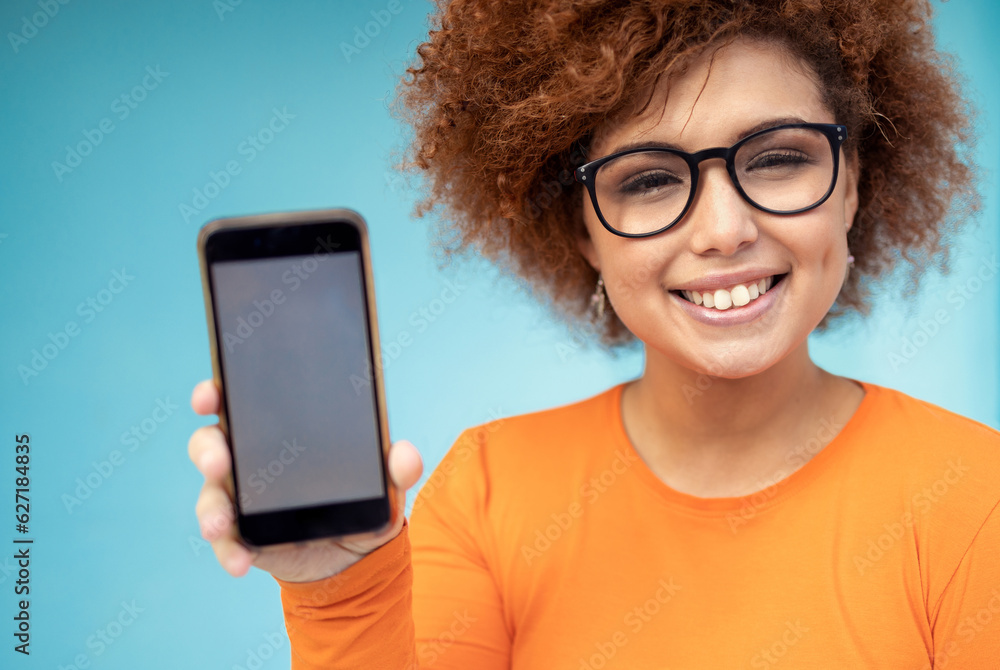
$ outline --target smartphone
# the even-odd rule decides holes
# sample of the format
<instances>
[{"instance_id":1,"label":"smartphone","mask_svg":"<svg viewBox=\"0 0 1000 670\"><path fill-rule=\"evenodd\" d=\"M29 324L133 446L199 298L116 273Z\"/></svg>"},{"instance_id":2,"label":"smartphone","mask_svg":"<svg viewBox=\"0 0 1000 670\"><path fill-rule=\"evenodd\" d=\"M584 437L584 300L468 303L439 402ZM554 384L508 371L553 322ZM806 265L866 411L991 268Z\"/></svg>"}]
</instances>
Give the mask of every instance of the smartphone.
<instances>
[{"instance_id":1,"label":"smartphone","mask_svg":"<svg viewBox=\"0 0 1000 670\"><path fill-rule=\"evenodd\" d=\"M351 210L333 209L219 219L207 223L199 233L198 245L215 381L221 392L220 426L226 435L232 457L237 528L245 543L259 546L382 530L395 521L396 505L386 470L389 440L381 367L375 363L379 348L367 228L362 216Z\"/></svg>"}]
</instances>

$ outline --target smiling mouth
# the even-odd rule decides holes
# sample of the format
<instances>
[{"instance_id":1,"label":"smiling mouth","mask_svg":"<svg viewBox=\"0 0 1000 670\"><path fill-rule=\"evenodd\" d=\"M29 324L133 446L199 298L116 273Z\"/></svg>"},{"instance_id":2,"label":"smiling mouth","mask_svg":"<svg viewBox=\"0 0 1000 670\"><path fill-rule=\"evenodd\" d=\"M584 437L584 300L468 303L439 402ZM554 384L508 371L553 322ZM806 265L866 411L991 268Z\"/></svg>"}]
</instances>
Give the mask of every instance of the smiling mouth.
<instances>
[{"instance_id":1,"label":"smiling mouth","mask_svg":"<svg viewBox=\"0 0 1000 670\"><path fill-rule=\"evenodd\" d=\"M751 303L770 290L784 279L787 273L763 278L755 282L749 282L711 291L681 290L670 291L683 299L696 305L721 311L743 307Z\"/></svg>"}]
</instances>

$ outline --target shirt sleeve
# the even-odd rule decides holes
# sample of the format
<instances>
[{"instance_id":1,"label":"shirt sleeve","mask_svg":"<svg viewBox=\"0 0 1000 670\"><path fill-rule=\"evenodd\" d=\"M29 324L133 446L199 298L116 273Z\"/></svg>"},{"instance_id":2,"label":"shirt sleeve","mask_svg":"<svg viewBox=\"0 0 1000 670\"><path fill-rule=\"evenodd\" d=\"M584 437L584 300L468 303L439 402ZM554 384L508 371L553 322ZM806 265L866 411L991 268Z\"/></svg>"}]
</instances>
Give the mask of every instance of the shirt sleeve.
<instances>
[{"instance_id":1,"label":"shirt sleeve","mask_svg":"<svg viewBox=\"0 0 1000 670\"><path fill-rule=\"evenodd\" d=\"M403 528L397 536L342 572L322 580L299 583L277 579L280 586L286 626L290 642L293 670L327 670L357 668L408 670L414 667L414 637L411 601L412 570L408 523L404 520Z\"/></svg>"},{"instance_id":2,"label":"shirt sleeve","mask_svg":"<svg viewBox=\"0 0 1000 670\"><path fill-rule=\"evenodd\" d=\"M505 622L503 605L499 590L492 529L488 516L488 506L491 496L491 483L486 463L491 425L464 431L420 491L411 514L414 573L413 593L418 667L439 670L507 670L510 666L511 634Z\"/></svg>"},{"instance_id":3,"label":"shirt sleeve","mask_svg":"<svg viewBox=\"0 0 1000 670\"><path fill-rule=\"evenodd\" d=\"M992 510L977 533L940 598L932 624L934 644L933 668L952 668L964 670L996 669L1000 660L1000 502Z\"/></svg>"},{"instance_id":4,"label":"shirt sleeve","mask_svg":"<svg viewBox=\"0 0 1000 670\"><path fill-rule=\"evenodd\" d=\"M351 668L407 670L431 669L436 670L508 670L511 638L504 621L501 600L487 556L489 540L485 513L489 492L484 463L485 431L465 431L421 488L409 519L397 537L337 575L306 584L279 581L287 631L292 646L292 670L309 670Z\"/></svg>"}]
</instances>

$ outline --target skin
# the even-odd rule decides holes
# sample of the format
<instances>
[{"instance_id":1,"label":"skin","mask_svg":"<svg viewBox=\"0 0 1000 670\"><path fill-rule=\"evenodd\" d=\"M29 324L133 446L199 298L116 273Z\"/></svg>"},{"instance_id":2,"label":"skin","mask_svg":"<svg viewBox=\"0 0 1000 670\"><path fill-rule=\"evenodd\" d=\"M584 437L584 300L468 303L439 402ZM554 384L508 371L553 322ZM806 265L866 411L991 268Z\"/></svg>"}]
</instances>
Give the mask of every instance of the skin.
<instances>
[{"instance_id":1,"label":"skin","mask_svg":"<svg viewBox=\"0 0 1000 670\"><path fill-rule=\"evenodd\" d=\"M841 155L842 168L833 195L820 207L795 215L772 215L756 209L739 197L721 159L704 161L693 207L676 227L651 238L629 239L614 235L602 227L588 197L584 197L584 221L589 235L578 242L582 253L604 278L608 298L621 320L646 346L646 364L643 376L625 388L622 410L626 430L640 456L663 481L676 490L702 497L724 497L751 494L787 476L803 459L790 457L796 447L819 435L822 419L842 426L854 412L865 393L856 383L824 372L810 360L807 338L831 307L843 283L848 255L846 237L858 208L856 165ZM661 80L646 111L596 133L592 156L608 155L633 142L669 142L688 152L733 144L760 123L794 117L806 122L835 123L832 113L822 102L821 90L811 70L778 45L741 40L699 56L683 76ZM706 325L690 317L671 289L712 275L753 268L787 273L774 307L752 323L730 326Z\"/></svg>"},{"instance_id":2,"label":"skin","mask_svg":"<svg viewBox=\"0 0 1000 670\"><path fill-rule=\"evenodd\" d=\"M402 527L406 491L418 481L422 473L422 461L416 448L407 441L394 442L390 449L388 466L390 476L397 489L397 522L383 532L352 535L337 541L323 540L296 544L276 545L258 549L248 547L239 540L234 522L233 489L231 477L231 462L224 436L217 424L196 429L189 442L189 457L206 479L195 508L202 535L210 543L221 566L233 576L244 576L253 565L287 581L296 582L314 581L339 573L396 536ZM202 415L218 415L221 397L213 381L207 380L198 384L193 391L191 405L196 413Z\"/></svg>"},{"instance_id":3,"label":"skin","mask_svg":"<svg viewBox=\"0 0 1000 670\"><path fill-rule=\"evenodd\" d=\"M626 430L640 457L661 480L678 491L701 497L745 496L781 480L806 461L795 447L830 434L819 429L821 419L835 426L846 423L864 397L860 385L822 371L809 357L807 338L832 305L843 283L847 256L846 235L858 208L856 164L842 156L842 170L833 195L820 207L798 215L780 216L763 213L740 199L719 160L705 161L694 204L682 222L662 235L639 240L620 238L603 229L586 197L583 214L588 236L579 240L580 251L604 277L609 299L620 318L646 345L646 367L641 378L625 386L622 410ZM649 140L670 142L689 152L733 144L759 122L794 117L810 122L835 122L811 70L777 45L738 41L695 59L683 75L662 81L644 115L627 117L597 132L592 155L605 155L628 143ZM312 581L336 574L396 536L401 528L406 491L419 480L422 470L421 456L410 442L398 441L390 448L389 474L398 491L399 521L383 533L252 550L241 543L235 532L229 453L219 426L205 426L192 434L188 454L206 479L196 507L202 534L211 544L222 567L239 577L255 565L287 581ZM669 289L717 273L738 271L753 267L787 273L774 306L752 323L722 327L703 324L688 316ZM192 395L192 408L201 415L218 414L220 394L212 382L201 382Z\"/></svg>"}]
</instances>

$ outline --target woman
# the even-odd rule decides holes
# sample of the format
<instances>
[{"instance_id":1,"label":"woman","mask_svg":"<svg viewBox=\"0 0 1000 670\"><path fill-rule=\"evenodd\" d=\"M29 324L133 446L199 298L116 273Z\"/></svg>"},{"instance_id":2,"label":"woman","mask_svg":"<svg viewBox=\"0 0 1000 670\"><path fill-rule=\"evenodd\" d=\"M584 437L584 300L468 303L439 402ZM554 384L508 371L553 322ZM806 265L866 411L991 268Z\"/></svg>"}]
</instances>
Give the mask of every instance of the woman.
<instances>
[{"instance_id":1,"label":"woman","mask_svg":"<svg viewBox=\"0 0 1000 670\"><path fill-rule=\"evenodd\" d=\"M251 552L234 535L225 439L215 426L195 432L189 453L207 479L197 509L203 531L226 570L240 576L254 563L280 580L295 668L641 668L996 667L1000 660L1000 435L995 431L894 391L826 373L810 360L806 336L835 312L865 309L866 287L899 257L920 263L940 256L941 235L959 210L974 208L970 170L954 146L966 139L960 99L932 44L925 2L462 2L445 4L401 99L416 129L415 162L430 177L428 207L441 206L465 249L474 249L515 270L569 318L591 315L603 343L643 342L647 364L640 378L573 405L495 421L462 434L416 499L411 519L380 535ZM421 461L413 445L399 441L390 453L390 473L402 493L420 479ZM203 382L191 400L198 413L216 413L219 394Z\"/></svg>"}]
</instances>

